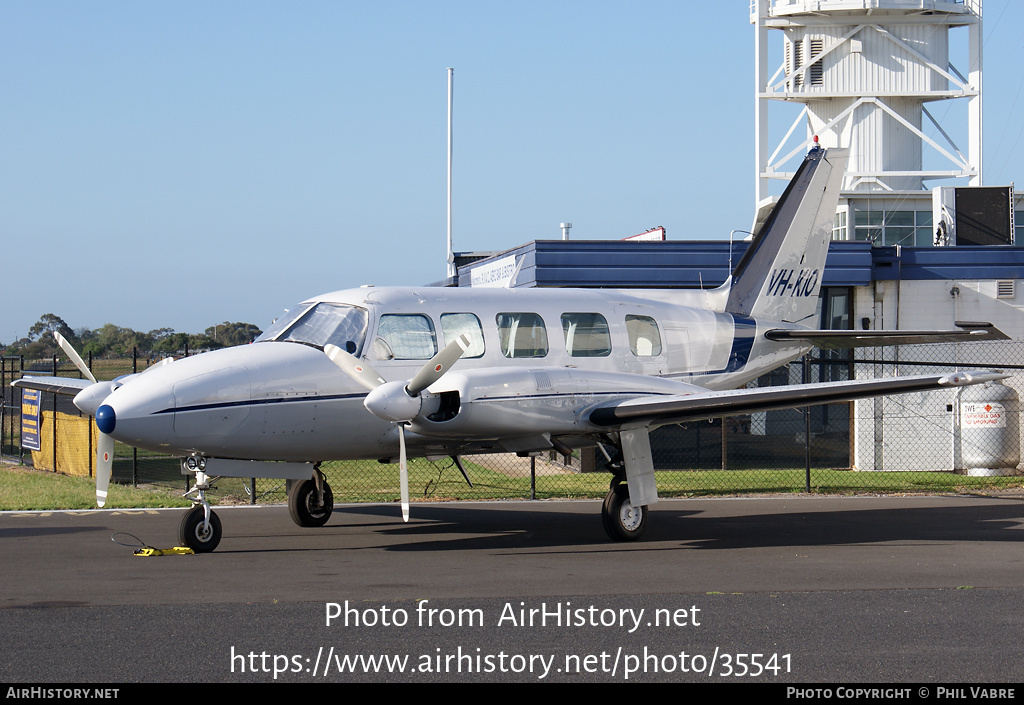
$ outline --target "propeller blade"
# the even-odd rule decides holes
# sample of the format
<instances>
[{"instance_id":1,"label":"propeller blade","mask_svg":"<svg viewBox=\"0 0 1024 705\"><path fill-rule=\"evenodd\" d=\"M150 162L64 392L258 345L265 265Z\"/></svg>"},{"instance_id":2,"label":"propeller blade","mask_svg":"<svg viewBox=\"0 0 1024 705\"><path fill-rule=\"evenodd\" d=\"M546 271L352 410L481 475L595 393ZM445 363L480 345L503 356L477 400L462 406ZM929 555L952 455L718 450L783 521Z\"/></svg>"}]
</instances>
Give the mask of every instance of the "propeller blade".
<instances>
[{"instance_id":1,"label":"propeller blade","mask_svg":"<svg viewBox=\"0 0 1024 705\"><path fill-rule=\"evenodd\" d=\"M96 484L96 497L98 506L103 507L106 501L112 470L114 439L101 431L97 445Z\"/></svg>"},{"instance_id":2,"label":"propeller blade","mask_svg":"<svg viewBox=\"0 0 1024 705\"><path fill-rule=\"evenodd\" d=\"M331 361L354 380L370 391L385 383L384 379L371 367L346 351L332 344L328 344L323 347L325 353Z\"/></svg>"},{"instance_id":3,"label":"propeller blade","mask_svg":"<svg viewBox=\"0 0 1024 705\"><path fill-rule=\"evenodd\" d=\"M401 497L403 521L408 522L410 513L408 474L408 469L405 439L405 424L399 424L400 450L400 475Z\"/></svg>"},{"instance_id":4,"label":"propeller blade","mask_svg":"<svg viewBox=\"0 0 1024 705\"><path fill-rule=\"evenodd\" d=\"M471 338L466 334L462 334L448 345L436 355L422 368L418 372L406 386L407 392L412 396L417 396L424 390L443 376L471 345Z\"/></svg>"},{"instance_id":5,"label":"propeller blade","mask_svg":"<svg viewBox=\"0 0 1024 705\"><path fill-rule=\"evenodd\" d=\"M75 349L64 338L59 332L55 331L53 333L54 339L64 352L86 378L96 384L97 380Z\"/></svg>"}]
</instances>

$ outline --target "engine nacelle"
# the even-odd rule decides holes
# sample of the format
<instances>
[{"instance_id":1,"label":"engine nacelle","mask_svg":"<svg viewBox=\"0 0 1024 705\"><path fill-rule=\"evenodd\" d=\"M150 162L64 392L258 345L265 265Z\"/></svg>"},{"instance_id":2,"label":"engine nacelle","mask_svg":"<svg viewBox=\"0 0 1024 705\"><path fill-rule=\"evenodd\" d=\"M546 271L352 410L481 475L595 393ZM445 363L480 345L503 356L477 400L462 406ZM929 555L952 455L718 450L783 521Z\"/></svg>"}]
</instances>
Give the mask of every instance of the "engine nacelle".
<instances>
[{"instance_id":1,"label":"engine nacelle","mask_svg":"<svg viewBox=\"0 0 1024 705\"><path fill-rule=\"evenodd\" d=\"M682 382L625 373L585 371L568 368L522 368L513 369L501 368L480 369L463 372L454 370L430 387L420 413L411 423L411 430L420 435L481 440L546 434L550 436L583 434L604 431L589 421L590 409L600 404L658 393L675 395L688 393L698 389Z\"/></svg>"}]
</instances>

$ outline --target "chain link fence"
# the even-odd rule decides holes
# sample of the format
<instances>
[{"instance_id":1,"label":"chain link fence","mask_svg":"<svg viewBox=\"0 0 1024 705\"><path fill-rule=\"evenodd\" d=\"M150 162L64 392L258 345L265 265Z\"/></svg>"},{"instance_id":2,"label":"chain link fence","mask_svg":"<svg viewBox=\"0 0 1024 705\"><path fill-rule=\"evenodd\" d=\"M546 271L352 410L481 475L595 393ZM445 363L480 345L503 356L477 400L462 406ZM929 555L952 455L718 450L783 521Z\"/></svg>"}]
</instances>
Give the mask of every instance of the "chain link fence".
<instances>
[{"instance_id":1,"label":"chain link fence","mask_svg":"<svg viewBox=\"0 0 1024 705\"><path fill-rule=\"evenodd\" d=\"M963 428L962 411L967 396L985 403L985 385L762 413L662 427L652 431L651 439L660 496L677 496L804 491L828 493L986 490L1024 486L1015 464L981 476L968 459L987 453L988 438ZM566 456L553 452L521 458L511 453L463 457L471 487L453 461L410 460L410 490L413 500L603 498L609 483L604 448L587 448ZM758 379L758 386L920 374L945 374L968 369L1002 369L1012 375L1002 383L1019 394L1024 390L1024 341L992 341L972 343L904 346L850 351L820 351ZM41 452L24 451L20 442L20 391L9 384L23 374L79 375L71 363L4 358L0 374L4 406L0 418L0 451L7 459L66 474L94 475L95 425L83 417L66 396L42 394ZM338 502L397 502L400 493L398 465L366 461L331 461L321 465ZM178 459L116 444L113 473L115 482L188 489ZM221 501L285 501L285 481L222 479L212 496ZM148 360L95 360L93 372L102 380L145 369ZM1004 432L1019 459L1020 437L1018 403L1006 400Z\"/></svg>"}]
</instances>

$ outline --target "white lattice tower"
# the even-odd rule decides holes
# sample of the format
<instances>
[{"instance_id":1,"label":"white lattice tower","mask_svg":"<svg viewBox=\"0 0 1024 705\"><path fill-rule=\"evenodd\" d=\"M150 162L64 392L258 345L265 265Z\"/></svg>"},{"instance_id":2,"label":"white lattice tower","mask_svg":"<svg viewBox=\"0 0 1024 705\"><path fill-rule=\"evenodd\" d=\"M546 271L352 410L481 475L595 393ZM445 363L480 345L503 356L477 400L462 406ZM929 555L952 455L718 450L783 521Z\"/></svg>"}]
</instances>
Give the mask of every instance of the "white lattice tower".
<instances>
[{"instance_id":1,"label":"white lattice tower","mask_svg":"<svg viewBox=\"0 0 1024 705\"><path fill-rule=\"evenodd\" d=\"M851 147L851 158L843 194L849 198L911 197L934 185L925 182L936 179L967 178L971 185L981 185L982 81L981 0L751 0L751 22L755 25L757 202L769 194L772 179L790 179L792 171L786 167L804 154L813 135L819 135L822 145ZM768 107L771 101L791 101L803 107L777 146L769 144ZM937 110L932 104L957 98L967 109L967 151L965 155L942 122L947 110ZM969 32L968 63L965 73L950 63L950 29L967 26ZM771 29L783 31L783 55L769 65L768 34ZM946 168L925 168L923 154L926 146L943 158L930 160ZM934 125L937 138L927 136L924 124Z\"/></svg>"}]
</instances>

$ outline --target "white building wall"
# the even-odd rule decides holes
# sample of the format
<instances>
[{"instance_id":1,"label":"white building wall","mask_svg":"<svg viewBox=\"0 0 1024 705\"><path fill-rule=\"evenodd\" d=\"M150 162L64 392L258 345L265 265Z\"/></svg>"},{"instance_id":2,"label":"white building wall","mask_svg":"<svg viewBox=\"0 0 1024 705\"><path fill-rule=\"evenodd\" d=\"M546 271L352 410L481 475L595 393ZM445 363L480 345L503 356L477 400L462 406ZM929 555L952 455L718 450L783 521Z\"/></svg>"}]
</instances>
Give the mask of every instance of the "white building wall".
<instances>
[{"instance_id":1,"label":"white building wall","mask_svg":"<svg viewBox=\"0 0 1024 705\"><path fill-rule=\"evenodd\" d=\"M929 281L876 282L872 287L856 287L854 297L855 326L861 327L863 318L869 318L873 329L933 330L952 329L955 320L991 322L1012 339L1008 341L904 346L880 349L859 349L857 359L878 359L878 365L856 365L857 378L951 372L957 368L905 364L922 360L958 364L960 369L1000 369L1000 365L1023 365L1021 342L1024 338L1024 280L1014 280L1013 296L1005 297L1007 286L1000 287L998 281L933 280ZM957 431L960 389L854 401L853 428L853 467L858 470L886 470L949 471L963 467ZM1016 374L1003 382L1024 399L1024 375Z\"/></svg>"}]
</instances>

